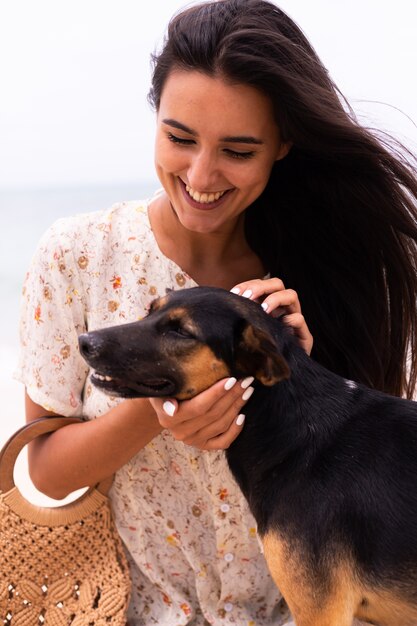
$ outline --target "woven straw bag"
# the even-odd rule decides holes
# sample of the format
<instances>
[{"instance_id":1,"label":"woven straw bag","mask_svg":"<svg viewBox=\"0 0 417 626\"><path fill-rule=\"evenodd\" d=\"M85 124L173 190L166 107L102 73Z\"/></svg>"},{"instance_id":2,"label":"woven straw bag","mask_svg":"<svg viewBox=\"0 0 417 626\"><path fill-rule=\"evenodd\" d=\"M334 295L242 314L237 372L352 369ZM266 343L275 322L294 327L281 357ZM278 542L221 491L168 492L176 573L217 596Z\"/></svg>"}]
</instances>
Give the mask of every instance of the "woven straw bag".
<instances>
[{"instance_id":1,"label":"woven straw bag","mask_svg":"<svg viewBox=\"0 0 417 626\"><path fill-rule=\"evenodd\" d=\"M74 502L55 508L39 507L27 502L14 483L13 470L18 454L27 443L38 436L80 420L73 418L49 417L36 420L17 431L0 451L0 624L15 626L125 626L130 590L129 571L121 540L113 522L109 501L106 494L111 485L110 479L87 491Z\"/></svg>"}]
</instances>

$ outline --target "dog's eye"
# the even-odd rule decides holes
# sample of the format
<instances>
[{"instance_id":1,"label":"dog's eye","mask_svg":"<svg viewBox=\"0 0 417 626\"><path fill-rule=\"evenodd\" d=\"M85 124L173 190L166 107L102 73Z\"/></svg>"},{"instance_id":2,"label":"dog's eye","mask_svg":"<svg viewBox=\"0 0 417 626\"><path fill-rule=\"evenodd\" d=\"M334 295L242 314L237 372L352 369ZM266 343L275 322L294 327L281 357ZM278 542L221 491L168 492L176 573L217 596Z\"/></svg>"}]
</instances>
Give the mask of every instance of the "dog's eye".
<instances>
[{"instance_id":1,"label":"dog's eye","mask_svg":"<svg viewBox=\"0 0 417 626\"><path fill-rule=\"evenodd\" d=\"M193 335L188 329L181 325L179 321L173 320L172 320L168 329L170 333L173 333L180 336L184 338L194 339Z\"/></svg>"}]
</instances>

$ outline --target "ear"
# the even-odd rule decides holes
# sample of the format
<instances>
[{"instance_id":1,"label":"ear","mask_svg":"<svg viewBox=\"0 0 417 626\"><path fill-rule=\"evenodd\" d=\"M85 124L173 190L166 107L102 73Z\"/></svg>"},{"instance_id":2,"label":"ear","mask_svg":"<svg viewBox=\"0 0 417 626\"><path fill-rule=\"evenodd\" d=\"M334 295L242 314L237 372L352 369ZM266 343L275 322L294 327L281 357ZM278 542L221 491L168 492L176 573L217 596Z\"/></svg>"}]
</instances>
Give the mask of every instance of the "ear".
<instances>
[{"instance_id":1,"label":"ear","mask_svg":"<svg viewBox=\"0 0 417 626\"><path fill-rule=\"evenodd\" d=\"M289 152L293 144L293 142L289 141L287 142L282 142L280 145L278 153L275 160L277 161L281 160L285 158Z\"/></svg>"},{"instance_id":2,"label":"ear","mask_svg":"<svg viewBox=\"0 0 417 626\"><path fill-rule=\"evenodd\" d=\"M272 338L267 332L256 327L251 324L247 324L242 333L236 349L236 365L239 370L248 375L253 375L264 385L271 386L284 379L290 378L290 369L285 359L279 352L275 343Z\"/></svg>"}]
</instances>

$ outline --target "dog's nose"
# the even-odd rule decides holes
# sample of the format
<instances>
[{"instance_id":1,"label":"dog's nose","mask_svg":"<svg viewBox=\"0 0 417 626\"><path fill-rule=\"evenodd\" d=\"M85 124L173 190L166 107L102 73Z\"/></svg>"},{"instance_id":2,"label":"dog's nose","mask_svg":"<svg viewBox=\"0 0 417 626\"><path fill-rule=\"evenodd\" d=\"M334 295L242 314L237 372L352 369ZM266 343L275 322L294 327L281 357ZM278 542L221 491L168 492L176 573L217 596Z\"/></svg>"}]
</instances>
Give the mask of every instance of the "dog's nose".
<instances>
[{"instance_id":1,"label":"dog's nose","mask_svg":"<svg viewBox=\"0 0 417 626\"><path fill-rule=\"evenodd\" d=\"M78 339L80 352L87 361L95 358L99 357L102 351L103 347L103 340L98 335L93 332L89 333L85 333L80 335Z\"/></svg>"}]
</instances>

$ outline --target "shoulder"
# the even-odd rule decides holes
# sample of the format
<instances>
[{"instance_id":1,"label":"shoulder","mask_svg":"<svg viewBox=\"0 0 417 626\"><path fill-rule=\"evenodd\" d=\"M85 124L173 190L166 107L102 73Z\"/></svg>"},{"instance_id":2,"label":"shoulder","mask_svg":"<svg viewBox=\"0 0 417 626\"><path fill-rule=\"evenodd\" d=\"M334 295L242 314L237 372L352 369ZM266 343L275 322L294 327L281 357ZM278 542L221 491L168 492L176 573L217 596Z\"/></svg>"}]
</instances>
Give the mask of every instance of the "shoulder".
<instances>
[{"instance_id":1,"label":"shoulder","mask_svg":"<svg viewBox=\"0 0 417 626\"><path fill-rule=\"evenodd\" d=\"M147 233L150 229L147 212L148 203L147 199L137 201L128 201L116 203L108 208L92 212L76 214L56 220L45 232L38 243L38 253L46 253L56 249L62 254L100 247L107 242L112 244L115 240L128 238L130 233Z\"/></svg>"},{"instance_id":2,"label":"shoulder","mask_svg":"<svg viewBox=\"0 0 417 626\"><path fill-rule=\"evenodd\" d=\"M101 238L102 234L109 233L115 226L119 227L124 226L128 227L132 222L141 222L145 223L148 221L147 214L148 200L140 201L127 201L116 203L105 209L92 212L76 214L56 220L45 233L46 237L53 237L54 235L73 236L80 234L90 234Z\"/></svg>"}]
</instances>

